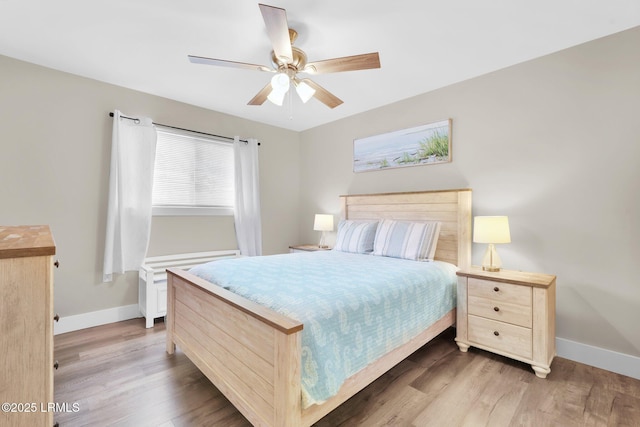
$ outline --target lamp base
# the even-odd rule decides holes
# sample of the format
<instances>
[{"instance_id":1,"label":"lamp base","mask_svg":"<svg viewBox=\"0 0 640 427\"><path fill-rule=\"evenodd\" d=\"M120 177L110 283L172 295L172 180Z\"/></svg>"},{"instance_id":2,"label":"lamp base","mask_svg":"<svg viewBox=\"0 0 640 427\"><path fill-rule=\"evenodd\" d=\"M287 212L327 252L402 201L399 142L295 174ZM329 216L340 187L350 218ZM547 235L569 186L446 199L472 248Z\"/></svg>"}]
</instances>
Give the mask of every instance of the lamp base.
<instances>
[{"instance_id":1,"label":"lamp base","mask_svg":"<svg viewBox=\"0 0 640 427\"><path fill-rule=\"evenodd\" d=\"M322 231L321 238L318 245L318 248L323 249L328 247L325 243L325 231Z\"/></svg>"},{"instance_id":2,"label":"lamp base","mask_svg":"<svg viewBox=\"0 0 640 427\"><path fill-rule=\"evenodd\" d=\"M490 243L487 248L484 257L482 264L482 268L484 271L495 272L499 272L502 264L500 258L498 255L494 245Z\"/></svg>"}]
</instances>

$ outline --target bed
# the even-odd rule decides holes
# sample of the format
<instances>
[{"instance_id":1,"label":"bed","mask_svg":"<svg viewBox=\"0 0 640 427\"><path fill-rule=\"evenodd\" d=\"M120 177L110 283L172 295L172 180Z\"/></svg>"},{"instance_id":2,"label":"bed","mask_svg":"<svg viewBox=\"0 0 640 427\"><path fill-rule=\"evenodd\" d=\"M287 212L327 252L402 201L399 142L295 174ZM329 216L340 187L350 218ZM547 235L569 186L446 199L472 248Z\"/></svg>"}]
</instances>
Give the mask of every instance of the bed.
<instances>
[{"instance_id":1,"label":"bed","mask_svg":"<svg viewBox=\"0 0 640 427\"><path fill-rule=\"evenodd\" d=\"M301 378L302 342L303 323L286 316L185 271L168 269L167 352L173 354L177 345L252 424L258 426L310 426L337 407L447 328L455 323L455 308L448 311L428 327L406 342L386 353L347 379L335 394L321 403L303 407ZM441 228L434 259L463 267L469 267L471 248L471 189L441 191L341 196L343 220L373 220L394 219L404 221L439 221Z\"/></svg>"}]
</instances>

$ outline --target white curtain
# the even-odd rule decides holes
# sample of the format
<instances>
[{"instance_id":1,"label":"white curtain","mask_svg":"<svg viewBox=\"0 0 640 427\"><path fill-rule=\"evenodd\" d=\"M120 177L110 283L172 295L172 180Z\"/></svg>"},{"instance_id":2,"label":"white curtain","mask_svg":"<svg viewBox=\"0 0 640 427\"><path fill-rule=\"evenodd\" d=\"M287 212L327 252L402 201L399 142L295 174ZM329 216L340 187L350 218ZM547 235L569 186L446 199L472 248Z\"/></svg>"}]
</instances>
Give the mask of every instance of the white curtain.
<instances>
[{"instance_id":1,"label":"white curtain","mask_svg":"<svg viewBox=\"0 0 640 427\"><path fill-rule=\"evenodd\" d=\"M262 244L259 177L258 156L258 143L256 139L249 139L245 142L239 140L239 137L234 137L235 184L235 207L234 211L235 227L239 251L246 256L256 256L262 254Z\"/></svg>"},{"instance_id":2,"label":"white curtain","mask_svg":"<svg viewBox=\"0 0 640 427\"><path fill-rule=\"evenodd\" d=\"M145 257L148 245L151 225L153 177L157 134L151 119L143 118L133 120L122 117L120 111L114 111L109 191L103 274L104 282L112 281L112 274L139 269Z\"/></svg>"}]
</instances>

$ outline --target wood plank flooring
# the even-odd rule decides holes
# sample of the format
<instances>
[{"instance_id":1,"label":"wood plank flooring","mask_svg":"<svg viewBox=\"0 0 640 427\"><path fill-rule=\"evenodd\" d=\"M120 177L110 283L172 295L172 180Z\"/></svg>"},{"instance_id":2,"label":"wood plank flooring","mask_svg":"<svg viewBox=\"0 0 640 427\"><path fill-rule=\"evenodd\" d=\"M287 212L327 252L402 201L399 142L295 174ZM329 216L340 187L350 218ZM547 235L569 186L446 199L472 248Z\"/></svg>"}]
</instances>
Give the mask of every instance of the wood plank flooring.
<instances>
[{"instance_id":1,"label":"wood plank flooring","mask_svg":"<svg viewBox=\"0 0 640 427\"><path fill-rule=\"evenodd\" d=\"M455 330L449 329L317 423L317 427L355 426L489 426L493 427L508 426L640 426L640 381L561 358L554 359L551 373L546 380L537 378L528 365L473 348L462 354L454 343ZM165 427L198 426L242 427L251 425L198 370L179 349L173 357L166 354L164 324L157 321L153 329L145 329L143 318L127 321L55 336L55 357L61 366L55 373L55 402L69 404L70 411L56 413L54 417L61 427L80 426L160 426ZM80 409L74 413L73 403Z\"/></svg>"}]
</instances>

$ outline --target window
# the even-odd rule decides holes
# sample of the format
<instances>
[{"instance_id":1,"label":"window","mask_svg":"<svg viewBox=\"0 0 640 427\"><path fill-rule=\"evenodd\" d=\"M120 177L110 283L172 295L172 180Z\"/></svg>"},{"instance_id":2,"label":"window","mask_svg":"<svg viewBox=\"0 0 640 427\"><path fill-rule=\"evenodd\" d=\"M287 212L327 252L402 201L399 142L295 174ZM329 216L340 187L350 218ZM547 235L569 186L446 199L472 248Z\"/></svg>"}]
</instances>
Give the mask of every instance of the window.
<instances>
[{"instance_id":1,"label":"window","mask_svg":"<svg viewBox=\"0 0 640 427\"><path fill-rule=\"evenodd\" d=\"M153 206L153 215L232 215L234 204L234 165L233 144L210 137L161 127L157 127L157 141L152 202Z\"/></svg>"}]
</instances>

